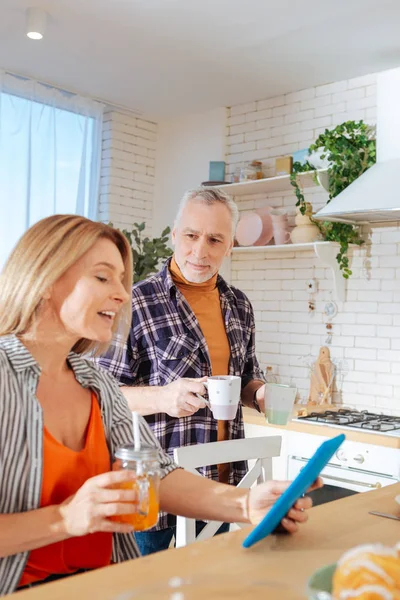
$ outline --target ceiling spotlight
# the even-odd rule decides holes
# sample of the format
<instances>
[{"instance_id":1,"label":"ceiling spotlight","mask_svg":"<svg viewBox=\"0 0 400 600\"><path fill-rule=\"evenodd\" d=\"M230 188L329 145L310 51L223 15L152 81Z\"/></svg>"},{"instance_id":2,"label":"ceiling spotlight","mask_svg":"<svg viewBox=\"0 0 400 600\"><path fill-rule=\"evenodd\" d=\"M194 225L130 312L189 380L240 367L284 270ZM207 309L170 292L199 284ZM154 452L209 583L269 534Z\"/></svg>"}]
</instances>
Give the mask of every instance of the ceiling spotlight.
<instances>
[{"instance_id":1,"label":"ceiling spotlight","mask_svg":"<svg viewBox=\"0 0 400 600\"><path fill-rule=\"evenodd\" d=\"M26 13L27 19L27 30L26 34L29 38L34 40L38 40L42 39L45 31L47 20L47 15L45 11L39 8L28 8Z\"/></svg>"}]
</instances>

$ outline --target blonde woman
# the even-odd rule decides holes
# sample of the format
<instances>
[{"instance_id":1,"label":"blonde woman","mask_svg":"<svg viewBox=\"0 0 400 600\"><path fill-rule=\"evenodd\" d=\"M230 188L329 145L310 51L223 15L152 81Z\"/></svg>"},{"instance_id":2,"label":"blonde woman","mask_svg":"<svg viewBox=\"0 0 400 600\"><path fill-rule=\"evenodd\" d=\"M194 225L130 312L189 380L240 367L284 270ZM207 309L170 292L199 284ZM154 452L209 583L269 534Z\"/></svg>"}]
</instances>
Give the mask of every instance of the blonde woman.
<instances>
[{"instance_id":1,"label":"blonde woman","mask_svg":"<svg viewBox=\"0 0 400 600\"><path fill-rule=\"evenodd\" d=\"M124 236L114 228L74 215L58 215L41 220L25 233L8 259L0 279L0 594L10 593L17 589L139 556L132 528L108 518L134 512L134 492L111 487L132 478L132 472L110 470L115 447L131 442L131 418L127 403L113 379L81 355L90 351L104 351L117 331L123 340L129 330L130 298L132 270L131 250ZM145 421L141 420L141 433L145 442L158 447L161 467L160 504L162 510L183 516L232 522L258 522L287 486L288 482L270 482L247 491L201 478L179 469L159 447ZM311 501L304 497L288 514L281 524L290 532L296 531L298 523L306 522Z\"/></svg>"}]
</instances>

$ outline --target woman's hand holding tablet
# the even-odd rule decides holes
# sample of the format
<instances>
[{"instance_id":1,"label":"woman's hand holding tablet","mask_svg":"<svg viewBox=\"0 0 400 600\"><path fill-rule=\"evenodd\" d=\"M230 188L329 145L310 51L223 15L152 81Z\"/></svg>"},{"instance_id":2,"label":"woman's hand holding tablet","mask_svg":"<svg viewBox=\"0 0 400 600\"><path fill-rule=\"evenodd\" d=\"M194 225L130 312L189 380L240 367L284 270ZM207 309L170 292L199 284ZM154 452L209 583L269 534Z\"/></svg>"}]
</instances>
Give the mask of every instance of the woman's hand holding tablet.
<instances>
[{"instance_id":1,"label":"woman's hand holding tablet","mask_svg":"<svg viewBox=\"0 0 400 600\"><path fill-rule=\"evenodd\" d=\"M273 532L280 522L288 532L293 533L297 530L297 524L307 521L307 516L304 510L311 507L311 499L303 496L307 492L322 486L322 481L318 476L345 439L346 435L342 434L322 443L315 453L288 488L288 482L271 482L271 489L269 494L265 494L264 485L255 487L250 491L248 511L250 521L258 524L243 541L243 547L248 548ZM271 507L266 514L265 510Z\"/></svg>"}]
</instances>

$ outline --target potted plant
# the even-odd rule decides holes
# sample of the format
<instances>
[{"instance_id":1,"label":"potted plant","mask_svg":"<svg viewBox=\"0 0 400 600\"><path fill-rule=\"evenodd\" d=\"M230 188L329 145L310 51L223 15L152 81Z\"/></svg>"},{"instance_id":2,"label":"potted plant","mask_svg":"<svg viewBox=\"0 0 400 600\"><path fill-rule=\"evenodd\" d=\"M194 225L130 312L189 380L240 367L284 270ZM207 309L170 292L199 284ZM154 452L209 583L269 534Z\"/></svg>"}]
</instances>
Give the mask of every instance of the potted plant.
<instances>
[{"instance_id":1,"label":"potted plant","mask_svg":"<svg viewBox=\"0 0 400 600\"><path fill-rule=\"evenodd\" d=\"M145 222L139 224L134 222L134 228L130 231L123 229L122 232L128 240L132 248L133 258L133 282L136 283L144 279L152 273L157 272L161 261L172 255L172 249L167 246L170 231L170 227L166 227L162 232L160 237L150 239L149 237L142 238L143 232L145 228Z\"/></svg>"},{"instance_id":2,"label":"potted plant","mask_svg":"<svg viewBox=\"0 0 400 600\"><path fill-rule=\"evenodd\" d=\"M376 162L376 152L375 129L361 121L347 121L330 130L326 129L309 148L309 155L319 152L321 160L328 160L327 179L326 183L329 194L328 203ZM365 242L360 236L359 228L349 224L313 221L319 228L325 240L339 242L340 248L337 259L344 278L348 279L352 273L350 269L347 255L349 244L361 245ZM305 198L297 182L297 173L313 170L317 176L316 168L311 164L312 156L303 164L295 161L291 178L291 183L294 187L300 212L304 215L306 208Z\"/></svg>"}]
</instances>

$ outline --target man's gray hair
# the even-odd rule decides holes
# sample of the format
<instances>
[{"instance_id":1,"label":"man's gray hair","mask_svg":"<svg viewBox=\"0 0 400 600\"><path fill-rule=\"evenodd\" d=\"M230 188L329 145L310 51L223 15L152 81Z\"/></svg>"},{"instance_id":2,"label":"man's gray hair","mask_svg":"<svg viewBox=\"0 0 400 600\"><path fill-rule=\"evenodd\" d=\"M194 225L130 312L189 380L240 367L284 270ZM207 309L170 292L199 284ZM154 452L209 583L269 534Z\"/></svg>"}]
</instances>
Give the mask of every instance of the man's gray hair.
<instances>
[{"instance_id":1,"label":"man's gray hair","mask_svg":"<svg viewBox=\"0 0 400 600\"><path fill-rule=\"evenodd\" d=\"M176 225L179 221L183 211L189 202L196 199L205 204L210 205L218 203L225 205L231 214L232 226L232 236L234 236L239 218L239 213L237 205L229 195L217 188L213 189L208 187L202 186L186 191L180 203L175 220Z\"/></svg>"}]
</instances>

